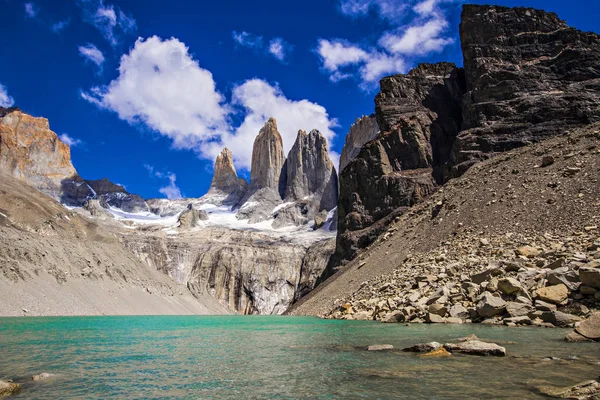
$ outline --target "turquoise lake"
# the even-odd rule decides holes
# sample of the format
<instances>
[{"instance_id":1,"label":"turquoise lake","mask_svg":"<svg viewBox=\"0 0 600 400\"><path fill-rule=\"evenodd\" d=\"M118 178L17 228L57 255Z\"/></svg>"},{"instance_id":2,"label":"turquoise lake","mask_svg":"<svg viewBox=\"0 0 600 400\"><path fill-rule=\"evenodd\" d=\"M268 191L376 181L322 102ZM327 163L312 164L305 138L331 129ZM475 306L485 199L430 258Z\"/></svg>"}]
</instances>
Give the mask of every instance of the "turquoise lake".
<instances>
[{"instance_id":1,"label":"turquoise lake","mask_svg":"<svg viewBox=\"0 0 600 400\"><path fill-rule=\"evenodd\" d=\"M600 344L570 344L563 341L566 330L534 328L510 328L475 325L422 325L382 324L373 322L333 321L307 317L260 316L141 316L137 317L58 317L0 318L0 379L12 379L23 384L23 391L13 398L45 399L117 398L122 399L435 399L513 399L544 398L535 392L537 387L546 385L565 386L600 376ZM365 351L366 346L374 344L391 344L397 349L428 341L448 342L472 333L483 339L499 341L507 348L508 356L504 358L455 355L447 358L425 359L409 353ZM45 381L32 382L31 376L42 372L54 373L58 376Z\"/></svg>"}]
</instances>

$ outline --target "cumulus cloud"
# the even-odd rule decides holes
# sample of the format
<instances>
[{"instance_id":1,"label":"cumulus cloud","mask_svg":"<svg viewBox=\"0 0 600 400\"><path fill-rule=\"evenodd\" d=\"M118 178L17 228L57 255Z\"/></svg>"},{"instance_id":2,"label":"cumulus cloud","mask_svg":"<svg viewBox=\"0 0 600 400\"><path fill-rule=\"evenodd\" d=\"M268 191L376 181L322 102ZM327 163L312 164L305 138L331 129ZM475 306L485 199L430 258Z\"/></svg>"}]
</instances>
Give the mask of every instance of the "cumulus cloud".
<instances>
[{"instance_id":1,"label":"cumulus cloud","mask_svg":"<svg viewBox=\"0 0 600 400\"><path fill-rule=\"evenodd\" d=\"M299 130L309 131L316 128L326 137L330 145L335 136L333 128L337 126L337 121L329 116L326 109L321 105L305 100L291 100L286 97L279 87L260 79L251 79L235 87L232 94L232 105L239 108L241 113L244 117L242 123L236 128L222 134L218 140L201 144L201 152L206 158L213 159L223 147L227 147L232 151L236 165L240 168L248 170L251 164L252 146L254 139L269 117L273 117L277 120L278 130L282 136L285 154L292 148Z\"/></svg>"},{"instance_id":2,"label":"cumulus cloud","mask_svg":"<svg viewBox=\"0 0 600 400\"><path fill-rule=\"evenodd\" d=\"M144 164L144 167L148 172L151 177L156 178L163 180L167 179L169 183L165 186L159 188L159 192L171 200L177 200L183 198L182 192L176 183L176 174L169 172L161 172L151 165L147 164Z\"/></svg>"},{"instance_id":3,"label":"cumulus cloud","mask_svg":"<svg viewBox=\"0 0 600 400\"><path fill-rule=\"evenodd\" d=\"M367 46L351 43L342 39L319 40L316 50L321 62L321 69L328 74L331 81L335 82L350 78L358 78L361 82L361 87L366 90L375 89L379 80L386 75L394 73L405 73L412 62L418 57L441 51L453 42L453 38L447 36L448 21L447 10L441 7L442 3L460 2L463 0L412 0L400 3L396 0L341 0L340 9L343 14L356 18L361 17L373 12L380 18L388 21L392 28L382 32L378 42Z\"/></svg>"},{"instance_id":4,"label":"cumulus cloud","mask_svg":"<svg viewBox=\"0 0 600 400\"><path fill-rule=\"evenodd\" d=\"M71 147L75 147L82 144L83 142L80 140L72 137L65 133L64 133L59 136L60 140Z\"/></svg>"},{"instance_id":5,"label":"cumulus cloud","mask_svg":"<svg viewBox=\"0 0 600 400\"><path fill-rule=\"evenodd\" d=\"M24 4L25 12L26 16L30 18L34 18L38 15L39 9L34 2L28 2Z\"/></svg>"},{"instance_id":6,"label":"cumulus cloud","mask_svg":"<svg viewBox=\"0 0 600 400\"><path fill-rule=\"evenodd\" d=\"M240 32L236 31L232 31L232 37L236 45L247 48L252 49L264 54L268 54L283 62L288 54L292 50L292 46L283 39L281 38L272 38L266 46L262 36L253 34L245 31Z\"/></svg>"},{"instance_id":7,"label":"cumulus cloud","mask_svg":"<svg viewBox=\"0 0 600 400\"><path fill-rule=\"evenodd\" d=\"M95 45L89 43L84 46L78 46L79 54L83 57L88 61L94 63L101 71L105 58L103 54Z\"/></svg>"},{"instance_id":8,"label":"cumulus cloud","mask_svg":"<svg viewBox=\"0 0 600 400\"><path fill-rule=\"evenodd\" d=\"M174 38L166 40L154 36L147 39L138 39L129 53L122 56L117 78L105 86L95 87L81 94L84 99L100 107L117 112L120 118L132 124L142 123L154 130L172 139L176 148L195 148L199 142L213 139L228 129L227 117L228 111L227 106L223 104L225 99L217 90L211 72L200 67L197 61L192 58L185 44Z\"/></svg>"},{"instance_id":9,"label":"cumulus cloud","mask_svg":"<svg viewBox=\"0 0 600 400\"><path fill-rule=\"evenodd\" d=\"M284 61L288 52L290 51L291 46L285 42L282 38L274 38L269 42L269 46L268 50L274 57L280 61Z\"/></svg>"},{"instance_id":10,"label":"cumulus cloud","mask_svg":"<svg viewBox=\"0 0 600 400\"><path fill-rule=\"evenodd\" d=\"M216 84L211 73L200 65L190 54L186 45L174 38L166 40L156 37L139 39L129 53L122 56L118 77L107 85L92 88L81 93L82 98L99 107L116 112L120 118L134 125L141 124L171 139L175 148L192 149L202 158L212 160L226 146L232 150L237 168L249 169L251 162L252 144L260 129L269 117L275 117L284 140L284 147L287 152L294 143L298 130L319 129L331 144L335 134L333 130L338 122L329 116L326 109L320 105L305 99L297 100L288 99L278 86L259 79L252 79L234 86L230 101L226 101L225 97L216 89Z\"/></svg>"},{"instance_id":11,"label":"cumulus cloud","mask_svg":"<svg viewBox=\"0 0 600 400\"><path fill-rule=\"evenodd\" d=\"M132 16L128 15L119 8L109 4L105 5L103 0L79 0L79 4L83 11L84 20L98 29L112 46L116 45L120 36L135 31L136 27L136 21Z\"/></svg>"},{"instance_id":12,"label":"cumulus cloud","mask_svg":"<svg viewBox=\"0 0 600 400\"><path fill-rule=\"evenodd\" d=\"M8 94L6 87L1 84L0 85L0 107L6 107L4 108L10 107L14 105L14 99L10 96Z\"/></svg>"}]
</instances>

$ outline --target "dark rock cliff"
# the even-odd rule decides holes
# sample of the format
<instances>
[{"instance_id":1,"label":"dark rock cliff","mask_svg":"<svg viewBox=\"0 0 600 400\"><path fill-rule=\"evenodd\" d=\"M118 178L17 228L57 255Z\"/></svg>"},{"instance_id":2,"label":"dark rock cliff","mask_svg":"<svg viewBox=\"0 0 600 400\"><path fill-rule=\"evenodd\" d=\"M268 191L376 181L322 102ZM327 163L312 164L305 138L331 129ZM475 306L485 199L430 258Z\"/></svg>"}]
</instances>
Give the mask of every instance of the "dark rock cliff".
<instances>
[{"instance_id":1,"label":"dark rock cliff","mask_svg":"<svg viewBox=\"0 0 600 400\"><path fill-rule=\"evenodd\" d=\"M394 215L428 196L447 180L459 176L475 163L492 155L561 134L568 129L600 121L600 36L571 28L555 14L533 9L490 6L464 5L460 33L464 59L464 70L449 63L422 64L405 75L395 75L381 80L381 89L375 100L377 122L381 131L375 139L363 145L359 153L340 173L340 193L338 207L338 236L335 254L327 270L328 275L340 264L355 257L358 251L371 243Z\"/></svg>"}]
</instances>

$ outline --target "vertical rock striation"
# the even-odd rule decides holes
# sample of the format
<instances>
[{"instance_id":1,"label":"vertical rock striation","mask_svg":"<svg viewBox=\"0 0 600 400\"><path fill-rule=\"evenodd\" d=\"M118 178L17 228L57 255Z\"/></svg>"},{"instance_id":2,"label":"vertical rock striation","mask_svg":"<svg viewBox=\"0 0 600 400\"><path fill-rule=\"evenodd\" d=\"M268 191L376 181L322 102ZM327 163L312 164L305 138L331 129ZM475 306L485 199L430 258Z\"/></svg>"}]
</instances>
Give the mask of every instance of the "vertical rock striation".
<instances>
[{"instance_id":1,"label":"vertical rock striation","mask_svg":"<svg viewBox=\"0 0 600 400\"><path fill-rule=\"evenodd\" d=\"M277 124L275 118L270 118L261 130L255 139L253 147L251 171L250 192L255 192L261 189L272 189L278 191L280 190L280 178L285 160L282 138L277 129Z\"/></svg>"},{"instance_id":2,"label":"vertical rock striation","mask_svg":"<svg viewBox=\"0 0 600 400\"><path fill-rule=\"evenodd\" d=\"M285 201L295 201L310 198L316 211L331 210L337 206L337 175L335 167L329 157L327 139L317 130L313 130L308 134L303 131L299 131L295 142L288 155L284 169L287 173L285 196Z\"/></svg>"},{"instance_id":3,"label":"vertical rock striation","mask_svg":"<svg viewBox=\"0 0 600 400\"><path fill-rule=\"evenodd\" d=\"M248 189L248 183L243 178L239 178L233 163L233 157L232 153L228 148L224 148L221 153L217 156L214 166L214 175L208 192L206 197L211 199L211 202L215 202L219 205L235 205L239 203L241 199L245 196Z\"/></svg>"}]
</instances>

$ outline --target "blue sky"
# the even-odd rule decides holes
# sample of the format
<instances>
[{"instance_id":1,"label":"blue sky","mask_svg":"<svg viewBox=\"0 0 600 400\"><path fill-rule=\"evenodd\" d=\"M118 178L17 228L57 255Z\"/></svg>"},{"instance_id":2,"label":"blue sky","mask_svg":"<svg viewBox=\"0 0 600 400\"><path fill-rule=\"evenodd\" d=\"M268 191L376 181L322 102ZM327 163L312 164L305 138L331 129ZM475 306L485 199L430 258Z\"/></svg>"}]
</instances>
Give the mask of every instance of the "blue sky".
<instances>
[{"instance_id":1,"label":"blue sky","mask_svg":"<svg viewBox=\"0 0 600 400\"><path fill-rule=\"evenodd\" d=\"M420 62L452 61L462 65L458 31L461 2L457 0L306 0L302 2L229 0L215 1L172 1L168 3L152 0L40 0L34 1L0 0L0 104L15 104L28 113L48 118L52 129L72 144L72 162L85 179L107 178L144 197L198 197L205 193L211 181L213 158L225 144L232 149L239 174L247 177L253 139L266 118L276 116L286 149L292 146L297 130L318 128L329 140L333 157L341 151L346 133L356 118L373 112L378 79L389 74L406 72ZM534 7L556 12L571 25L586 31L600 31L600 2L579 0L571 3L552 0L496 0L498 5Z\"/></svg>"}]
</instances>

